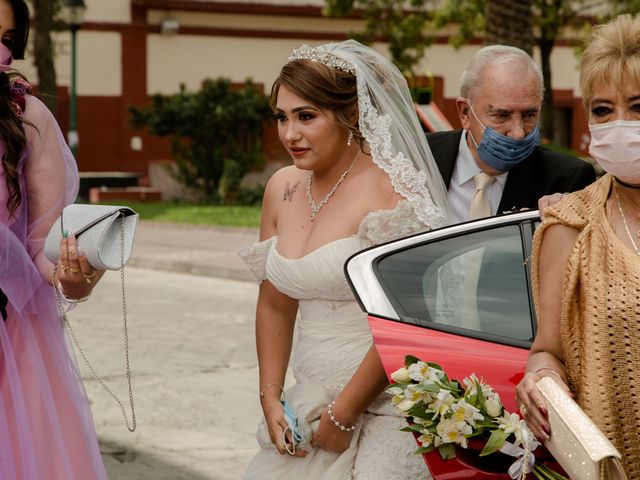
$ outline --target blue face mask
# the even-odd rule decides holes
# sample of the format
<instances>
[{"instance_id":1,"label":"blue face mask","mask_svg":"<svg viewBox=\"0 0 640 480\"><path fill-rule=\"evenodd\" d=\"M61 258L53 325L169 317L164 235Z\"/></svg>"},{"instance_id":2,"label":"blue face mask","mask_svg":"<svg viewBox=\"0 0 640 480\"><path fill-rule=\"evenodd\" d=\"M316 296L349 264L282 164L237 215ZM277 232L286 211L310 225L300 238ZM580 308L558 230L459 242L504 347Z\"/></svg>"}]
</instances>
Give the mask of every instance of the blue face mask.
<instances>
[{"instance_id":1,"label":"blue face mask","mask_svg":"<svg viewBox=\"0 0 640 480\"><path fill-rule=\"evenodd\" d=\"M535 149L540 143L540 134L537 126L527 135L522 139L515 139L501 134L493 129L482 124L469 103L470 109L476 119L485 129L479 145L469 130L468 132L477 150L478 155L480 159L494 169L501 172L508 172L532 154Z\"/></svg>"},{"instance_id":2,"label":"blue face mask","mask_svg":"<svg viewBox=\"0 0 640 480\"><path fill-rule=\"evenodd\" d=\"M296 415L294 411L285 399L280 402L283 406L285 420L287 424L287 428L283 432L283 441L288 452L291 456L296 452L296 448L303 440L301 432L300 432ZM290 431L290 438L287 434L287 431Z\"/></svg>"}]
</instances>

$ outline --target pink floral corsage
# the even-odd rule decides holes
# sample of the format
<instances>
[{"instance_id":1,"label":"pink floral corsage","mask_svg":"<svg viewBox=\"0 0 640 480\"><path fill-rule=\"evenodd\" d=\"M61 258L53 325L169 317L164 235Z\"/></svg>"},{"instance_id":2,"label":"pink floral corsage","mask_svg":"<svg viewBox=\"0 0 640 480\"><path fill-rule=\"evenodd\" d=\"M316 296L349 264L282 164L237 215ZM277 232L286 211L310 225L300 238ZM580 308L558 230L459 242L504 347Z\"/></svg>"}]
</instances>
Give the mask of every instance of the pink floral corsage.
<instances>
[{"instance_id":1,"label":"pink floral corsage","mask_svg":"<svg viewBox=\"0 0 640 480\"><path fill-rule=\"evenodd\" d=\"M20 117L26 107L26 95L32 93L32 88L31 84L21 77L14 77L10 82L9 96L10 106L15 114Z\"/></svg>"}]
</instances>

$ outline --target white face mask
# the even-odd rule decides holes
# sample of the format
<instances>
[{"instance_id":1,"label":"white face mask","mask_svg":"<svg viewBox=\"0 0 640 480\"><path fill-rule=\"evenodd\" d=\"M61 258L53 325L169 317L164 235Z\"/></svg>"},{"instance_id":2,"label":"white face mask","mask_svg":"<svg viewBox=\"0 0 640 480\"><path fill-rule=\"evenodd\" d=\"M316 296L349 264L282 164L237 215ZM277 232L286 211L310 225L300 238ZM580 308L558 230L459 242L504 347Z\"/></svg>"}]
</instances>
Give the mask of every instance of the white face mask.
<instances>
[{"instance_id":1,"label":"white face mask","mask_svg":"<svg viewBox=\"0 0 640 480\"><path fill-rule=\"evenodd\" d=\"M623 182L634 184L640 184L640 121L619 120L600 124L589 125L591 136L589 151L591 155L605 171Z\"/></svg>"}]
</instances>

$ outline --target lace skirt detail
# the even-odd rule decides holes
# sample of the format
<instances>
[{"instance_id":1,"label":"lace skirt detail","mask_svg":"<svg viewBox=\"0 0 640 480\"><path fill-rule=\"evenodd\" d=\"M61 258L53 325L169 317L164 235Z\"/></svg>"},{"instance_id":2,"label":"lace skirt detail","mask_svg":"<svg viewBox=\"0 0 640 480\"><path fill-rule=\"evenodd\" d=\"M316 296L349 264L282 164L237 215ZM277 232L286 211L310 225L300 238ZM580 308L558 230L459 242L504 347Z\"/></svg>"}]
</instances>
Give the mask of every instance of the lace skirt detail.
<instances>
[{"instance_id":1,"label":"lace skirt detail","mask_svg":"<svg viewBox=\"0 0 640 480\"><path fill-rule=\"evenodd\" d=\"M363 425L358 444L358 449L353 468L353 480L431 480L431 476L423 457L414 453L418 446L412 434L399 430L407 425L404 418L386 415L379 415L365 414Z\"/></svg>"}]
</instances>

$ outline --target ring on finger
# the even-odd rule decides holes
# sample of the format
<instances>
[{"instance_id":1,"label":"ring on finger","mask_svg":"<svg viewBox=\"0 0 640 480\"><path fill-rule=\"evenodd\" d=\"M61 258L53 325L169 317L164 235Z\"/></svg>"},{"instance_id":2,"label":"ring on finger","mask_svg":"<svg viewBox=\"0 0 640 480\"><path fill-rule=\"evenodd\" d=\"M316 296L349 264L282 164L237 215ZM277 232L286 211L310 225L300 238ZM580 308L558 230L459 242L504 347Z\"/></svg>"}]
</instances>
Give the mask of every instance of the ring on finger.
<instances>
[{"instance_id":1,"label":"ring on finger","mask_svg":"<svg viewBox=\"0 0 640 480\"><path fill-rule=\"evenodd\" d=\"M66 267L74 274L80 273L81 270L80 269L76 269L69 266L70 267Z\"/></svg>"},{"instance_id":2,"label":"ring on finger","mask_svg":"<svg viewBox=\"0 0 640 480\"><path fill-rule=\"evenodd\" d=\"M528 410L527 412L527 407L523 404L521 404L519 408L519 410L522 416L525 417L527 416Z\"/></svg>"},{"instance_id":3,"label":"ring on finger","mask_svg":"<svg viewBox=\"0 0 640 480\"><path fill-rule=\"evenodd\" d=\"M91 284L94 277L95 277L96 273L95 271L90 274L87 274L83 273L83 277L85 278L86 283Z\"/></svg>"},{"instance_id":4,"label":"ring on finger","mask_svg":"<svg viewBox=\"0 0 640 480\"><path fill-rule=\"evenodd\" d=\"M69 257L73 257L78 253L74 250L70 250L69 253Z\"/></svg>"}]
</instances>

